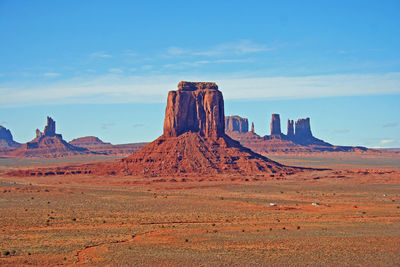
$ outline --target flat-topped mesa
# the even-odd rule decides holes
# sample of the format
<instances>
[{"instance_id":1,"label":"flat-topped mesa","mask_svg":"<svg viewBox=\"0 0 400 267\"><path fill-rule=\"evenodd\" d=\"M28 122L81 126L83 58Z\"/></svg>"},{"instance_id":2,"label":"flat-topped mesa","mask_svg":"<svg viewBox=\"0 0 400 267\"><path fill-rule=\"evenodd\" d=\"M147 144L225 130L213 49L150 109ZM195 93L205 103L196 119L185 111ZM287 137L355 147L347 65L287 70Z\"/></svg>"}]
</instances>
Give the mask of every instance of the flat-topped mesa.
<instances>
[{"instance_id":1,"label":"flat-topped mesa","mask_svg":"<svg viewBox=\"0 0 400 267\"><path fill-rule=\"evenodd\" d=\"M272 114L271 125L271 135L281 135L280 117L280 115L278 114Z\"/></svg>"},{"instance_id":2,"label":"flat-topped mesa","mask_svg":"<svg viewBox=\"0 0 400 267\"><path fill-rule=\"evenodd\" d=\"M209 89L214 90L218 90L218 87L216 83L214 82L196 82L181 81L178 85L178 90L185 91L189 91L204 90Z\"/></svg>"},{"instance_id":3,"label":"flat-topped mesa","mask_svg":"<svg viewBox=\"0 0 400 267\"><path fill-rule=\"evenodd\" d=\"M247 118L243 118L239 116L235 115L237 116L225 116L225 128L226 132L232 132L247 133L248 131L248 120Z\"/></svg>"},{"instance_id":4,"label":"flat-topped mesa","mask_svg":"<svg viewBox=\"0 0 400 267\"><path fill-rule=\"evenodd\" d=\"M55 122L51 117L47 117L47 124L44 129L44 136L54 136L56 135L55 130L56 132L56 127Z\"/></svg>"},{"instance_id":5,"label":"flat-topped mesa","mask_svg":"<svg viewBox=\"0 0 400 267\"><path fill-rule=\"evenodd\" d=\"M289 119L288 118L287 127L287 138L292 139L294 138L294 121Z\"/></svg>"},{"instance_id":6,"label":"flat-topped mesa","mask_svg":"<svg viewBox=\"0 0 400 267\"><path fill-rule=\"evenodd\" d=\"M224 103L222 93L218 90L218 86L214 83L210 82L180 82L178 85L178 90L169 92L168 97L164 123L164 137L176 137L186 132L196 132L205 137L215 139L224 136L225 125L224 118Z\"/></svg>"}]
</instances>

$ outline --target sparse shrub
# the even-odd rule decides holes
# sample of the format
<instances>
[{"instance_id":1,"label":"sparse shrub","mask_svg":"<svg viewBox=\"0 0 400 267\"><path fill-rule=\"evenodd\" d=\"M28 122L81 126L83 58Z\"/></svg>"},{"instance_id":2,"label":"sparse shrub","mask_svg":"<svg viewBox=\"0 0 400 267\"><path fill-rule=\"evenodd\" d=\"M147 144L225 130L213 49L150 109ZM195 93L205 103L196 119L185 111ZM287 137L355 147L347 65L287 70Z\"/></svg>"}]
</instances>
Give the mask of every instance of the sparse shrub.
<instances>
[{"instance_id":1,"label":"sparse shrub","mask_svg":"<svg viewBox=\"0 0 400 267\"><path fill-rule=\"evenodd\" d=\"M272 231L272 228L268 229L271 231Z\"/></svg>"},{"instance_id":2,"label":"sparse shrub","mask_svg":"<svg viewBox=\"0 0 400 267\"><path fill-rule=\"evenodd\" d=\"M189 242L189 240L187 239L185 239L185 242Z\"/></svg>"},{"instance_id":3,"label":"sparse shrub","mask_svg":"<svg viewBox=\"0 0 400 267\"><path fill-rule=\"evenodd\" d=\"M10 255L10 251L4 250L6 251L2 251L2 255L5 256L6 256Z\"/></svg>"},{"instance_id":4,"label":"sparse shrub","mask_svg":"<svg viewBox=\"0 0 400 267\"><path fill-rule=\"evenodd\" d=\"M76 221L78 219L74 218L73 217L72 221Z\"/></svg>"},{"instance_id":5,"label":"sparse shrub","mask_svg":"<svg viewBox=\"0 0 400 267\"><path fill-rule=\"evenodd\" d=\"M24 260L24 262L22 263L27 264L28 262L28 260Z\"/></svg>"},{"instance_id":6,"label":"sparse shrub","mask_svg":"<svg viewBox=\"0 0 400 267\"><path fill-rule=\"evenodd\" d=\"M286 230L286 227L281 228L284 230Z\"/></svg>"},{"instance_id":7,"label":"sparse shrub","mask_svg":"<svg viewBox=\"0 0 400 267\"><path fill-rule=\"evenodd\" d=\"M243 230L242 228L242 232L245 232L244 228Z\"/></svg>"},{"instance_id":8,"label":"sparse shrub","mask_svg":"<svg viewBox=\"0 0 400 267\"><path fill-rule=\"evenodd\" d=\"M64 261L68 259L66 257L62 258L64 259Z\"/></svg>"},{"instance_id":9,"label":"sparse shrub","mask_svg":"<svg viewBox=\"0 0 400 267\"><path fill-rule=\"evenodd\" d=\"M103 220L103 223L106 223L106 220Z\"/></svg>"},{"instance_id":10,"label":"sparse shrub","mask_svg":"<svg viewBox=\"0 0 400 267\"><path fill-rule=\"evenodd\" d=\"M300 230L300 226L297 226L297 230Z\"/></svg>"}]
</instances>

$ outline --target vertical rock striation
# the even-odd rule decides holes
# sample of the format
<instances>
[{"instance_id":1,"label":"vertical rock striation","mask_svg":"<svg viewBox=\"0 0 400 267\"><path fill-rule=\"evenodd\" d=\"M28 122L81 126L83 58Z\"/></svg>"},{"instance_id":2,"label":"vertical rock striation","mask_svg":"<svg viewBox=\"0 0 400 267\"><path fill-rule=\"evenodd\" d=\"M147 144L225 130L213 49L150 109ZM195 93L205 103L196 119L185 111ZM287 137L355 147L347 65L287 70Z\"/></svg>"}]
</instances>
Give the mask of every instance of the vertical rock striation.
<instances>
[{"instance_id":1,"label":"vertical rock striation","mask_svg":"<svg viewBox=\"0 0 400 267\"><path fill-rule=\"evenodd\" d=\"M224 117L224 106L222 94L215 83L207 82L187 82L183 81L178 84L178 91L169 91L164 123L164 137L176 137L187 132L195 132L205 137L216 139L223 136L225 128Z\"/></svg>"},{"instance_id":2,"label":"vertical rock striation","mask_svg":"<svg viewBox=\"0 0 400 267\"><path fill-rule=\"evenodd\" d=\"M278 114L272 114L271 125L271 135L281 135L280 117L280 115Z\"/></svg>"},{"instance_id":3,"label":"vertical rock striation","mask_svg":"<svg viewBox=\"0 0 400 267\"><path fill-rule=\"evenodd\" d=\"M228 132L232 132L247 133L248 131L248 120L247 118L243 118L239 116L225 116L225 131Z\"/></svg>"},{"instance_id":4,"label":"vertical rock striation","mask_svg":"<svg viewBox=\"0 0 400 267\"><path fill-rule=\"evenodd\" d=\"M289 119L288 118L287 129L287 138L291 140L295 139L294 138L294 121Z\"/></svg>"}]
</instances>

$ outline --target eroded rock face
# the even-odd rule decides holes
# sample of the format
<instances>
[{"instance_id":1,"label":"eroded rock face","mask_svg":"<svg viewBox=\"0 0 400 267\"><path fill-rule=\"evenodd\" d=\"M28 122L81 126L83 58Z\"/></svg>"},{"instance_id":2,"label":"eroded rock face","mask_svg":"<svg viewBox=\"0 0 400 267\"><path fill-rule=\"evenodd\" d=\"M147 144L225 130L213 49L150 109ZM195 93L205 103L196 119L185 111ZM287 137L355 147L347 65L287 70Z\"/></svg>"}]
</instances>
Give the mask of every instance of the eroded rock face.
<instances>
[{"instance_id":1,"label":"eroded rock face","mask_svg":"<svg viewBox=\"0 0 400 267\"><path fill-rule=\"evenodd\" d=\"M280 115L278 114L272 114L271 123L271 135L280 135L281 133L280 119Z\"/></svg>"},{"instance_id":2,"label":"eroded rock face","mask_svg":"<svg viewBox=\"0 0 400 267\"><path fill-rule=\"evenodd\" d=\"M254 122L252 122L251 128L251 132L254 133L255 133L254 124Z\"/></svg>"},{"instance_id":3,"label":"eroded rock face","mask_svg":"<svg viewBox=\"0 0 400 267\"><path fill-rule=\"evenodd\" d=\"M248 132L248 120L247 118L243 118L239 116L225 116L225 128L226 132L234 132L244 133Z\"/></svg>"},{"instance_id":4,"label":"eroded rock face","mask_svg":"<svg viewBox=\"0 0 400 267\"><path fill-rule=\"evenodd\" d=\"M14 148L20 146L20 144L14 141L12 136L11 131L2 126L0 126L0 148Z\"/></svg>"},{"instance_id":5,"label":"eroded rock face","mask_svg":"<svg viewBox=\"0 0 400 267\"><path fill-rule=\"evenodd\" d=\"M224 123L224 104L222 94L215 83L205 82L180 82L178 85L178 91L169 91L164 123L164 137L176 137L187 132L195 132L207 138L211 138L216 139L224 135L225 124Z\"/></svg>"},{"instance_id":6,"label":"eroded rock face","mask_svg":"<svg viewBox=\"0 0 400 267\"><path fill-rule=\"evenodd\" d=\"M56 127L55 122L51 117L47 117L47 124L44 129L44 135L47 136L55 136Z\"/></svg>"},{"instance_id":7,"label":"eroded rock face","mask_svg":"<svg viewBox=\"0 0 400 267\"><path fill-rule=\"evenodd\" d=\"M310 118L306 118L304 119L298 119L295 124L295 135L296 139L300 140L304 139L305 140L311 137L312 137L311 129L310 124Z\"/></svg>"},{"instance_id":8,"label":"eroded rock face","mask_svg":"<svg viewBox=\"0 0 400 267\"><path fill-rule=\"evenodd\" d=\"M294 138L294 121L289 119L288 118L287 127L287 135L288 139L292 139L291 140Z\"/></svg>"}]
</instances>

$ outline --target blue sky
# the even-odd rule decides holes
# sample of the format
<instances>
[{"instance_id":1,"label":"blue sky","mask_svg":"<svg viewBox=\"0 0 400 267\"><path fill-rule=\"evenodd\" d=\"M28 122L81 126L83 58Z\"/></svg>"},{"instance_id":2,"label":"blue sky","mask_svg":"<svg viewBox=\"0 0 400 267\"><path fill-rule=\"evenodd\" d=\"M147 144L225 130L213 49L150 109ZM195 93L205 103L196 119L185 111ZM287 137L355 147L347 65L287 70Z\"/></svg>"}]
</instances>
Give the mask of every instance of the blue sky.
<instances>
[{"instance_id":1,"label":"blue sky","mask_svg":"<svg viewBox=\"0 0 400 267\"><path fill-rule=\"evenodd\" d=\"M0 124L10 129L18 142L26 142L34 137L34 129L44 127L46 115L52 115L57 123L57 129L67 140L86 135L94 135L113 143L150 141L161 134L167 91L175 89L179 80L216 81L225 97L226 113L245 116L256 123L256 131L263 135L269 133L270 113L280 113L284 130L287 118L310 117L314 135L334 144L361 145L372 147L400 147L400 36L400 1L145 1L22 1L0 0Z\"/></svg>"}]
</instances>

